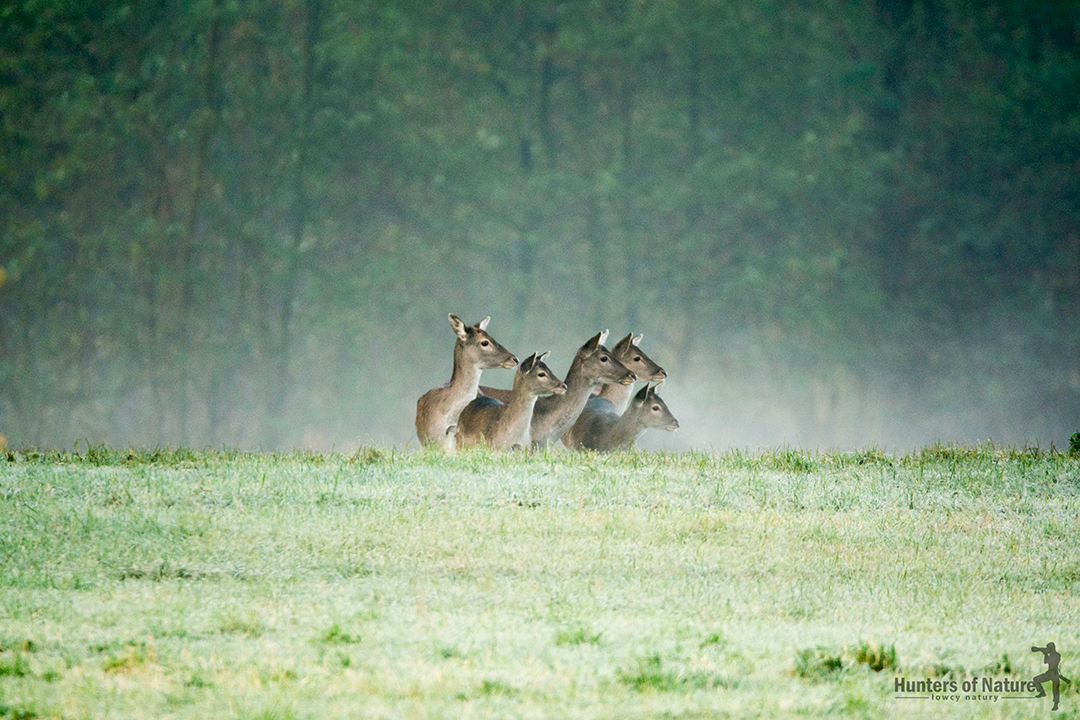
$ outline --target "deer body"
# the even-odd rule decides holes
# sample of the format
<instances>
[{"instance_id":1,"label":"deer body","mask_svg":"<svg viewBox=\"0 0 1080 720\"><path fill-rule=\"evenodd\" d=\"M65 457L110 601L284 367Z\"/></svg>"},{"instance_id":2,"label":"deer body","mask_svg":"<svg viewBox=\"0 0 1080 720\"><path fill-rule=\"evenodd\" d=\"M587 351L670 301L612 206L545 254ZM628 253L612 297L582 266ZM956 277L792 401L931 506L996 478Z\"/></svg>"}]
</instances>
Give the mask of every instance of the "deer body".
<instances>
[{"instance_id":1,"label":"deer body","mask_svg":"<svg viewBox=\"0 0 1080 720\"><path fill-rule=\"evenodd\" d=\"M490 397L480 396L469 403L462 412L458 421L457 442L461 447L471 447L484 444L498 450L509 450L515 447L528 448L531 444L531 425L535 403L540 395L566 393L567 386L555 376L543 362L546 352L539 356L534 354L521 363L514 379L512 394L507 404Z\"/></svg>"},{"instance_id":2,"label":"deer body","mask_svg":"<svg viewBox=\"0 0 1080 720\"><path fill-rule=\"evenodd\" d=\"M576 433L577 443L575 447L606 452L621 449L630 449L635 441L646 429L651 428L673 431L679 428L679 424L657 393L659 387L646 384L632 399L626 411L621 416L612 411L599 411L588 416L580 431Z\"/></svg>"},{"instance_id":3,"label":"deer body","mask_svg":"<svg viewBox=\"0 0 1080 720\"><path fill-rule=\"evenodd\" d=\"M462 411L477 395L482 370L497 367L512 368L518 363L513 355L486 333L486 328L490 318L485 318L473 326L466 326L457 316L449 314L449 322L457 337L454 349L454 362L451 380L446 385L432 389L418 399L415 424L417 435L423 446L454 450L456 425Z\"/></svg>"},{"instance_id":4,"label":"deer body","mask_svg":"<svg viewBox=\"0 0 1080 720\"><path fill-rule=\"evenodd\" d=\"M634 393L632 385L606 384L600 387L598 395L588 399L580 415L573 425L562 437L563 444L569 448L580 447L580 436L592 421L593 416L598 413L613 413L618 416L624 413ZM613 352L616 358L634 374L637 380L661 382L667 375L665 370L649 358L638 346L643 336L630 333L616 345Z\"/></svg>"}]
</instances>

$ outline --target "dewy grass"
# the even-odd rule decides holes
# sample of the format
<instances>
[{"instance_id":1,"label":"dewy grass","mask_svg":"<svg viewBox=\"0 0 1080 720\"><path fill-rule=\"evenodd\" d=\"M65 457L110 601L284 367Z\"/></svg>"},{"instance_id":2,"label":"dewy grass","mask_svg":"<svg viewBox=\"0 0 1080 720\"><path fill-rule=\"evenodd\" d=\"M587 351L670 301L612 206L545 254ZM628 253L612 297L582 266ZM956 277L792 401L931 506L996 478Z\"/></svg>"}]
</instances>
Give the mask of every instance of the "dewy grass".
<instances>
[{"instance_id":1,"label":"dewy grass","mask_svg":"<svg viewBox=\"0 0 1080 720\"><path fill-rule=\"evenodd\" d=\"M351 455L89 448L64 453L6 450L0 454L0 716L69 717L589 717L1028 717L1050 711L1036 700L946 702L896 699L895 678L1030 678L1047 668L1030 648L1056 642L1064 676L1080 674L1080 457L1034 449L936 446L900 456L874 450L832 454L786 448L770 453L497 454L479 450L450 457L369 447ZM1071 685L1065 685L1061 710L1075 714L1079 701Z\"/></svg>"}]
</instances>

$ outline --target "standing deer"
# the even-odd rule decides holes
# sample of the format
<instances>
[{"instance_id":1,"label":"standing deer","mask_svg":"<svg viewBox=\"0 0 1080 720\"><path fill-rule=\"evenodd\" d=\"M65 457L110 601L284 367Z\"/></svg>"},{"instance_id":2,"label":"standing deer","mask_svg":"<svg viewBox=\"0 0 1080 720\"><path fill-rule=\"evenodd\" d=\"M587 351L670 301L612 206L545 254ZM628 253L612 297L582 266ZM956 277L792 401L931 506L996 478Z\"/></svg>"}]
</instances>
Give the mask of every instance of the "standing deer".
<instances>
[{"instance_id":1,"label":"standing deer","mask_svg":"<svg viewBox=\"0 0 1080 720\"><path fill-rule=\"evenodd\" d=\"M589 398L581 414L575 423L562 438L563 444L569 448L578 448L580 444L578 436L590 422L593 415L602 412L613 412L619 416L625 411L634 391L631 385L607 384L600 387L598 396ZM643 336L641 333L635 336L631 333L622 339L613 350L615 357L635 375L638 380L658 382L664 380L667 375L666 371L648 357L638 346Z\"/></svg>"},{"instance_id":2,"label":"standing deer","mask_svg":"<svg viewBox=\"0 0 1080 720\"><path fill-rule=\"evenodd\" d=\"M454 437L458 418L462 411L477 395L482 370L496 367L511 368L517 364L516 358L485 331L491 317L487 317L472 326L467 326L455 315L449 314L449 322L457 338L454 348L452 377L447 384L429 391L418 399L415 425L418 438L424 447L438 447L452 452L455 446Z\"/></svg>"},{"instance_id":3,"label":"standing deer","mask_svg":"<svg viewBox=\"0 0 1080 720\"><path fill-rule=\"evenodd\" d=\"M577 352L566 377L567 391L562 395L539 398L534 408L531 431L532 444L535 449L556 443L574 423L582 411L594 388L600 385L615 383L630 385L634 382L634 376L603 344L609 332L604 330L585 343ZM508 392L484 387L480 390L487 396L502 400L508 396Z\"/></svg>"},{"instance_id":4,"label":"standing deer","mask_svg":"<svg viewBox=\"0 0 1080 720\"><path fill-rule=\"evenodd\" d=\"M628 408L621 416L613 412L598 412L590 416L586 425L577 435L579 448L603 451L608 451L631 448L634 442L646 429L651 428L673 431L679 428L679 424L657 393L661 384L656 386L647 383L633 398Z\"/></svg>"},{"instance_id":5,"label":"standing deer","mask_svg":"<svg viewBox=\"0 0 1080 720\"><path fill-rule=\"evenodd\" d=\"M531 444L531 425L534 407L539 396L552 394L560 395L566 393L567 385L557 378L543 362L548 352L539 355L533 354L521 363L515 375L511 397L507 404L490 397L480 396L469 403L460 415L457 426L457 443L462 447L471 447L484 444L498 450L509 450L515 447L529 448Z\"/></svg>"}]
</instances>

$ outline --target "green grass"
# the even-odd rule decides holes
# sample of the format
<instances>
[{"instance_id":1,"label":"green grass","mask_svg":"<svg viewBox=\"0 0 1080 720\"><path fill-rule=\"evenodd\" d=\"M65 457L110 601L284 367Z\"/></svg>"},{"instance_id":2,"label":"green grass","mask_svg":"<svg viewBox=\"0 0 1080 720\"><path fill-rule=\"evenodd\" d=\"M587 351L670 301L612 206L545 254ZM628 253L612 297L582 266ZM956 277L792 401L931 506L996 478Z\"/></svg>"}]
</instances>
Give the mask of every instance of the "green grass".
<instances>
[{"instance_id":1,"label":"green grass","mask_svg":"<svg viewBox=\"0 0 1080 720\"><path fill-rule=\"evenodd\" d=\"M348 718L945 717L1049 717L1049 701L903 701L895 698L894 678L1031 677L1045 668L1030 646L1057 643L1065 676L1080 678L1080 458L1066 453L936 445L901 457L876 450L829 455L790 448L764 453L498 455L476 450L450 457L367 448L351 456L89 448L79 452L0 452L0 717ZM1077 717L1079 698L1067 685L1058 717Z\"/></svg>"}]
</instances>

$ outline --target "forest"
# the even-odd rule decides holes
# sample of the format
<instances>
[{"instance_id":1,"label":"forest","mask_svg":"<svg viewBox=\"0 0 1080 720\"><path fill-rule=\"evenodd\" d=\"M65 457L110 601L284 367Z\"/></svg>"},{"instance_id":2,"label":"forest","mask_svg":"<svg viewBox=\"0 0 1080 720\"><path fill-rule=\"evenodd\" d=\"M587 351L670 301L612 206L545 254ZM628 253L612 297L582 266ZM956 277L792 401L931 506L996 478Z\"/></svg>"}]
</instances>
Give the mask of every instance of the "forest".
<instances>
[{"instance_id":1,"label":"forest","mask_svg":"<svg viewBox=\"0 0 1080 720\"><path fill-rule=\"evenodd\" d=\"M548 364L561 376L579 345L599 331L645 333L641 346L670 375L662 393L683 428L646 437L646 447L715 449L775 445L905 448L939 440L1062 447L1080 426L1080 9L1073 0L821 0L565 0L209 0L132 3L98 0L8 0L0 5L0 433L11 446L113 445L343 449L368 444L417 447L412 425L416 398L451 377L451 311L470 324L491 315L491 334L519 357L550 349ZM484 383L509 385L512 372L492 369Z\"/></svg>"}]
</instances>

